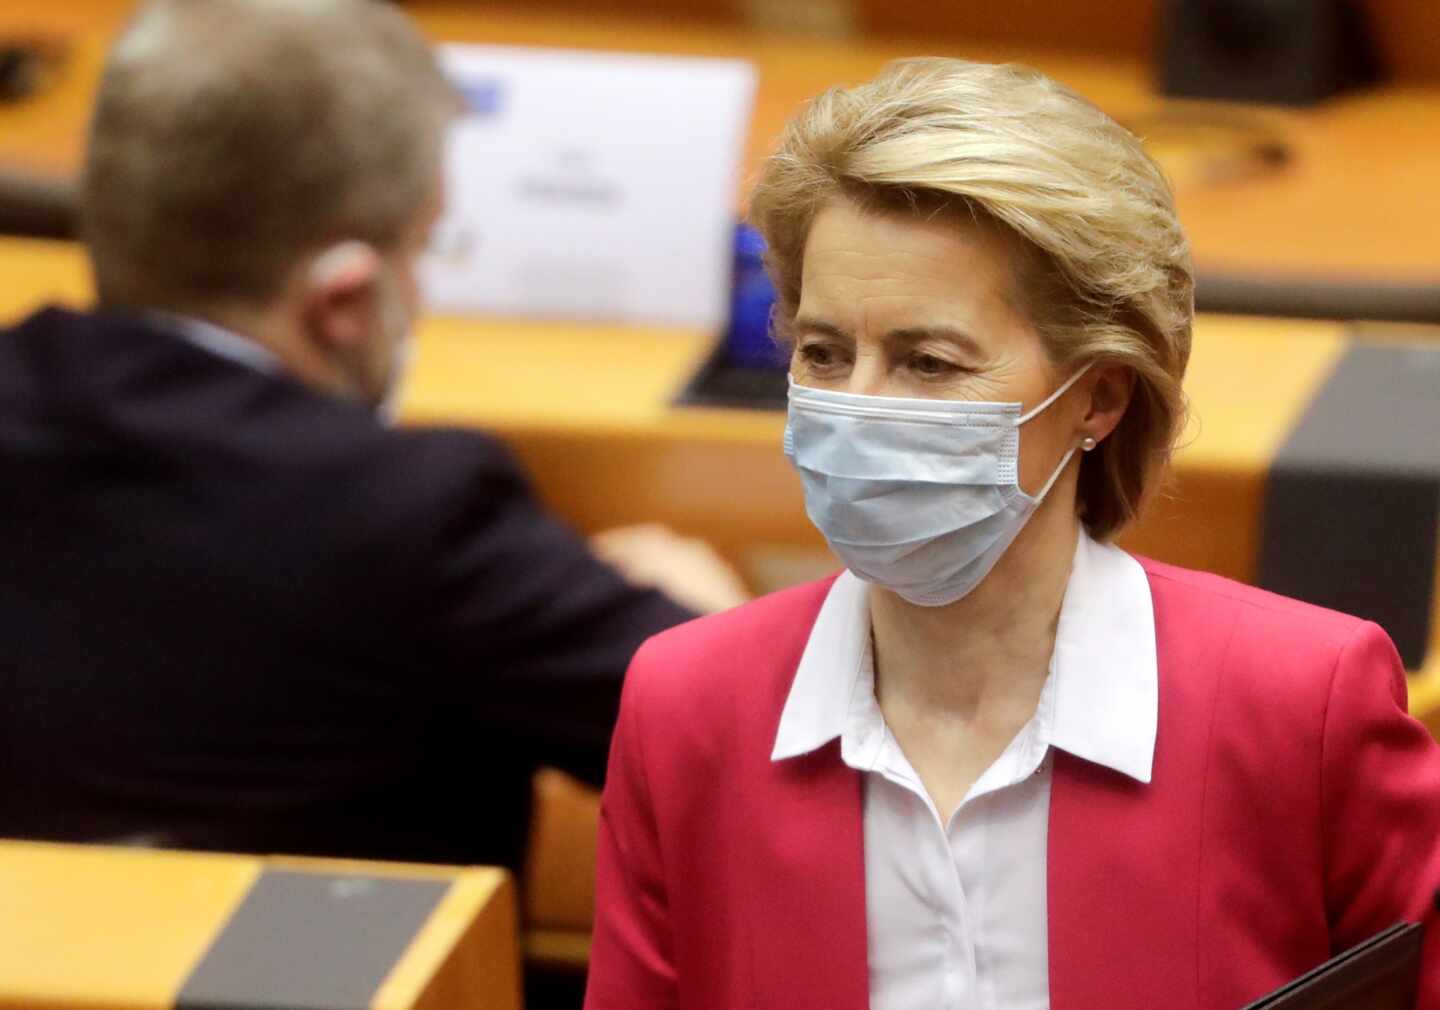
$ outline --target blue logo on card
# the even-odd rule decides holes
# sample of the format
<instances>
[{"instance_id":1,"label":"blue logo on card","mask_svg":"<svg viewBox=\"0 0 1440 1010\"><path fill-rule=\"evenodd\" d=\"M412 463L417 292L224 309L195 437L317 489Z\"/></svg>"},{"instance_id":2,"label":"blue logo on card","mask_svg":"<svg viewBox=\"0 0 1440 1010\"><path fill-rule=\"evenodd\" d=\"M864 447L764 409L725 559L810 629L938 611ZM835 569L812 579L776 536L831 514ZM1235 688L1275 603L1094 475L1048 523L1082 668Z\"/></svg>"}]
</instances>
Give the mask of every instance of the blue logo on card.
<instances>
[{"instance_id":1,"label":"blue logo on card","mask_svg":"<svg viewBox=\"0 0 1440 1010\"><path fill-rule=\"evenodd\" d=\"M491 116L497 114L500 110L504 89L502 80L494 78L481 78L457 81L456 86L463 98L469 114L476 116Z\"/></svg>"}]
</instances>

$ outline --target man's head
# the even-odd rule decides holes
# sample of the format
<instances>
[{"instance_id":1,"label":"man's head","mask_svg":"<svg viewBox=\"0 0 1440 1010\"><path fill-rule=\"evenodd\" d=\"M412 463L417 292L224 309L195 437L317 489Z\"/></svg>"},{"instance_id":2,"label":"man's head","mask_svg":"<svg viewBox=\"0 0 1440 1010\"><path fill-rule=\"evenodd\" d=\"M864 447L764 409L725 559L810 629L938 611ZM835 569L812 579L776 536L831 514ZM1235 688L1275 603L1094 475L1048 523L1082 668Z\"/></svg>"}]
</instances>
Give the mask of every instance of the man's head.
<instances>
[{"instance_id":1,"label":"man's head","mask_svg":"<svg viewBox=\"0 0 1440 1010\"><path fill-rule=\"evenodd\" d=\"M206 318L263 341L303 380L331 392L377 402L387 393L405 331L419 304L413 263L442 204L443 135L459 105L427 46L399 10L373 0L155 0L145 5L110 53L96 106L82 191L82 228L91 252L101 308L135 312L158 311Z\"/></svg>"}]
</instances>

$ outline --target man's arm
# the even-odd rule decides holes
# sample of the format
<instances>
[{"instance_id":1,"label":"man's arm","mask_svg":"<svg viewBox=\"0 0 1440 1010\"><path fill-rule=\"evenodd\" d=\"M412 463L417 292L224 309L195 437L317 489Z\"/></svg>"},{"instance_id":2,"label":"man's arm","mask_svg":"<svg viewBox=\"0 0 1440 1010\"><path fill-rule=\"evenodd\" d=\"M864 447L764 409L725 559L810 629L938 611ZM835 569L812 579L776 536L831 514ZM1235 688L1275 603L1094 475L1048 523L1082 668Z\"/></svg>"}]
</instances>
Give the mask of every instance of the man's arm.
<instances>
[{"instance_id":1,"label":"man's arm","mask_svg":"<svg viewBox=\"0 0 1440 1010\"><path fill-rule=\"evenodd\" d=\"M644 639L696 615L658 590L633 584L595 555L585 541L547 511L534 496L517 463L501 445L481 436L455 432L411 433L431 482L425 516L415 520L427 530L415 571L423 598L414 601L423 649L459 689L453 694L474 708L479 723L534 748L535 760L560 767L596 784L601 778L625 668Z\"/></svg>"},{"instance_id":2,"label":"man's arm","mask_svg":"<svg viewBox=\"0 0 1440 1010\"><path fill-rule=\"evenodd\" d=\"M632 584L655 588L686 607L702 613L710 613L740 605L751 596L736 572L704 540L683 536L663 525L642 524L605 530L590 539L590 547L600 559L614 568Z\"/></svg>"}]
</instances>

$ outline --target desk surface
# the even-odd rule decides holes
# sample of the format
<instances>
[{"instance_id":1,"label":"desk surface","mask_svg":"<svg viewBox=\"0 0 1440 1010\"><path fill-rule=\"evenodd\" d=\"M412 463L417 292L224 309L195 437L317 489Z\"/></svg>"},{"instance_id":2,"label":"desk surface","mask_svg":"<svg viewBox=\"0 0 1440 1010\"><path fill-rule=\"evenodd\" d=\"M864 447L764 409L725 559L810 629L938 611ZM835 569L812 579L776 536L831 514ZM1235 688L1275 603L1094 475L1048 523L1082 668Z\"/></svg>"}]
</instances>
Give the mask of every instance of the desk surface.
<instances>
[{"instance_id":1,"label":"desk surface","mask_svg":"<svg viewBox=\"0 0 1440 1010\"><path fill-rule=\"evenodd\" d=\"M399 954L369 1004L376 1010L439 1010L453 1006L458 995L498 1008L518 1007L518 963L511 882L504 870L152 850L0 840L0 1007L30 1010L37 1007L145 1010L171 1007L184 983L263 872L277 870L383 879L435 880L449 885L443 897Z\"/></svg>"},{"instance_id":2,"label":"desk surface","mask_svg":"<svg viewBox=\"0 0 1440 1010\"><path fill-rule=\"evenodd\" d=\"M1440 285L1440 257L1436 257L1432 231L1440 216L1440 128L1440 89L1405 87L1355 93L1307 111L1267 110L1256 122L1287 145L1290 160L1270 173L1211 182L1188 155L1174 162L1180 210L1203 272L1250 278L1328 278L1407 285ZM803 100L833 83L863 81L894 57L936 54L1027 61L1072 85L1121 119L1152 133L1160 106L1144 63L944 42L863 40L835 41L808 40L736 27L479 9L467 0L415 0L407 6L436 39L745 57L757 64L761 80L744 174L751 176L782 125ZM80 163L84 125L106 42L132 5L131 0L68 0L63 4L20 4L0 11L0 36L33 33L64 39L69 51L51 87L31 101L0 107L0 165L71 174Z\"/></svg>"}]
</instances>

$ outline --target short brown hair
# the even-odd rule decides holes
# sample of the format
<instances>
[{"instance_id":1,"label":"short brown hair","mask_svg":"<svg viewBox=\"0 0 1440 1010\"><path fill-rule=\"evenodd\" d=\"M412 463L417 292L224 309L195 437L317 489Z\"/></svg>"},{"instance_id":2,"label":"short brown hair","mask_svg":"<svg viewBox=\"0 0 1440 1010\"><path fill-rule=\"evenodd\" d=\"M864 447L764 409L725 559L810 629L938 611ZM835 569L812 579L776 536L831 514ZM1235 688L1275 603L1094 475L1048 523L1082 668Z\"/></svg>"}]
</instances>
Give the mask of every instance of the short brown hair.
<instances>
[{"instance_id":1,"label":"short brown hair","mask_svg":"<svg viewBox=\"0 0 1440 1010\"><path fill-rule=\"evenodd\" d=\"M276 295L289 271L305 253L335 240L355 238L389 249L433 195L441 170L443 134L459 103L428 47L403 13L377 0L155 0L143 8L108 55L92 123L81 197L82 232L90 248L101 304L136 309L192 309L225 301L260 304Z\"/></svg>"},{"instance_id":2,"label":"short brown hair","mask_svg":"<svg viewBox=\"0 0 1440 1010\"><path fill-rule=\"evenodd\" d=\"M839 196L876 209L930 213L942 206L956 206L1019 235L1028 254L1023 272L1024 302L1054 364L1069 367L1092 361L1128 365L1138 378L1131 404L1113 434L1083 460L1078 489L1081 514L1092 536L1108 537L1134 517L1167 463L1186 414L1181 384L1189 355L1193 312L1193 279L1188 243L1178 222L1169 185L1133 135L1077 94L1029 68L927 58L893 64L874 80L857 87L832 89L812 101L788 124L751 197L750 217L768 242L767 264L777 289L776 329L783 339L799 305L804 248L818 209Z\"/></svg>"}]
</instances>

